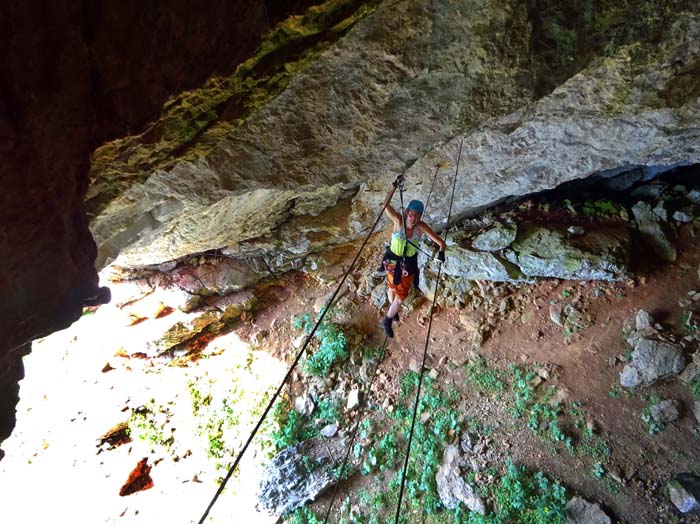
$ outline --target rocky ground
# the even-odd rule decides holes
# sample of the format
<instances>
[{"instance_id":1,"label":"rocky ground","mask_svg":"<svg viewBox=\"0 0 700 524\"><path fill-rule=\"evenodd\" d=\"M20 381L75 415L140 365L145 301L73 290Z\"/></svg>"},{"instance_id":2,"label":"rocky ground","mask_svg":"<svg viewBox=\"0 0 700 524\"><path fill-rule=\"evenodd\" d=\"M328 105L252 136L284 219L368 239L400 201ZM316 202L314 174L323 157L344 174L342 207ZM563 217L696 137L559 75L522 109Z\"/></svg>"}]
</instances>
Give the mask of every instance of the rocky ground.
<instances>
[{"instance_id":1,"label":"rocky ground","mask_svg":"<svg viewBox=\"0 0 700 524\"><path fill-rule=\"evenodd\" d=\"M509 282L447 278L430 323L430 303L420 292L401 310L395 338L386 342L381 333L382 276L375 273L386 231L375 236L344 285L328 318L337 323L337 330L325 332L331 346L343 332L348 352L330 368L313 376L305 359L283 392L288 408L275 410L212 513L212 522L273 522L263 507L278 508L291 500L277 488L296 479L311 491L330 482L306 471L327 471L314 465L337 465L358 422L359 430L350 455L351 473L336 497L331 522L363 523L393 521L396 471L400 470L422 352L428 341L423 405L419 411L411 473L416 484L405 491L408 522L468 522L467 515L445 510L460 501L489 518L508 512L502 495L513 498L526 479L539 479L538 504L553 511L569 499L569 513L591 502L599 519L573 522L607 522L600 511L618 523L700 523L698 512L682 514L676 506L693 504L691 496L681 500L669 482L682 473L699 473L698 380L692 381L698 365L697 315L700 308L700 224L684 220L674 224L672 240L660 251L645 243L628 246L631 259L615 259L626 276L618 280L536 279L521 275ZM0 466L3 490L16 494L1 510L8 519L70 518L79 522L197 521L288 366L305 341L304 314L312 321L329 299L353 257L349 248L319 257L312 267L222 298L215 296L192 299L191 290L223 274L227 261L202 258L171 274L112 283L113 303L87 313L74 327L34 344L22 386L17 425ZM547 207L528 201L495 211L463 229L472 245L485 224L533 222ZM285 444L301 441L307 459L281 467L272 498L259 494L262 469ZM577 217L575 225L589 231L612 217ZM333 491L327 489L309 508L323 517ZM289 518L294 522L315 522L306 509ZM431 269L424 272L424 294L431 295ZM321 355L322 337L309 345L310 355ZM46 494L46 504L30 503L37 490ZM532 522L557 522L555 516L542 514ZM515 245L516 261L523 260L523 242ZM614 223L628 222L615 209ZM684 485L692 485L693 477L679 477ZM588 269L602 263L588 259Z\"/></svg>"},{"instance_id":2,"label":"rocky ground","mask_svg":"<svg viewBox=\"0 0 700 524\"><path fill-rule=\"evenodd\" d=\"M621 386L620 375L632 358L632 348L623 335L633 328L638 310L647 310L672 340L679 341L690 333L683 317L699 288L700 255L695 236L699 230L690 225L681 229L678 261L655 268L621 282L579 282L551 280L532 285L482 283L482 303L477 307L438 309L432 323L428 357L430 376L459 392L459 410L464 419L487 431L475 432L481 451L473 458L488 475L481 475L481 482L492 483L499 477L488 468L500 468L509 459L560 480L573 493L600 504L615 522L698 522L698 516L681 516L670 501L666 485L678 472L697 471L700 464L696 451L699 435L696 401L690 388L675 377L659 381L649 386L629 389ZM426 319L430 305L426 300L399 323L369 400L380 413L396 405L401 376L408 370L418 370L426 335ZM574 452L553 438L542 421L534 429L528 426L527 417L513 418L512 411L515 395L510 364L535 371L529 382L534 396L547 396L549 387L555 388L551 398L561 402L561 428L574 439ZM358 522L372 513L357 495L377 488L368 477L359 477L342 496L348 496ZM373 331L375 344L381 343L378 310L360 300L353 317L363 330ZM662 399L669 399L678 405L679 416L670 422L659 425L645 419L645 413ZM298 314L314 297L298 297L283 309L286 315ZM597 437L598 452L580 448L584 427ZM583 320L580 327L562 320L561 311L575 311ZM494 370L504 383L504 390L491 388L486 368ZM329 497L322 498L315 507L323 514ZM697 342L687 342L687 356L697 349ZM273 339L283 341L294 335L284 331ZM269 317L262 314L258 322L264 326Z\"/></svg>"}]
</instances>

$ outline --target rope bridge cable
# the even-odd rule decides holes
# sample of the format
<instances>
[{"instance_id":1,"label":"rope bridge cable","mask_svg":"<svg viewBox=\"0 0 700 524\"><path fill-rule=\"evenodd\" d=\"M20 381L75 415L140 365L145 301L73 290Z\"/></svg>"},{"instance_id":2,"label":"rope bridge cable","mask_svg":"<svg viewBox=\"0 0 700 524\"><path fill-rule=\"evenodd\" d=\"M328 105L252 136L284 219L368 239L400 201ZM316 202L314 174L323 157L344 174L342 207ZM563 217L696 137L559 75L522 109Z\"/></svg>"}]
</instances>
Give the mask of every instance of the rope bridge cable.
<instances>
[{"instance_id":1,"label":"rope bridge cable","mask_svg":"<svg viewBox=\"0 0 700 524\"><path fill-rule=\"evenodd\" d=\"M353 430L350 441L346 450L345 456L342 463L333 492L323 523L328 524L329 517L337 495L339 490L340 483L345 472L345 468L349 458L350 453L353 448L358 430L363 419L365 407L369 404L368 399L375 378L377 374L378 369L381 362L378 362L374 369L369 383L367 387L367 392L364 404L360 408L358 415L357 422ZM384 351L388 338L384 336L384 341L380 350L382 352Z\"/></svg>"},{"instance_id":2,"label":"rope bridge cable","mask_svg":"<svg viewBox=\"0 0 700 524\"><path fill-rule=\"evenodd\" d=\"M394 524L398 524L401 510L401 505L405 486L406 476L414 432L423 380L425 372L425 368L435 305L438 294L442 267L440 263L438 270L436 284L430 311L430 316L424 349L421 369L413 412L412 420L402 474L399 495L395 517ZM456 183L458 175L462 149L463 139L460 142L459 151L452 191L448 213L447 222L447 226L449 224L454 197ZM445 229L445 236L447 231L447 227Z\"/></svg>"},{"instance_id":3,"label":"rope bridge cable","mask_svg":"<svg viewBox=\"0 0 700 524\"><path fill-rule=\"evenodd\" d=\"M438 172L440 168L440 167L439 163L436 167L435 172L432 179L431 185L427 199L424 207L423 216L426 216L428 207L430 200L434 187Z\"/></svg>"},{"instance_id":4,"label":"rope bridge cable","mask_svg":"<svg viewBox=\"0 0 700 524\"><path fill-rule=\"evenodd\" d=\"M322 311L313 328L307 337L302 347L297 354L281 383L275 392L256 425L216 492L198 523L203 524L210 511L238 466L243 456L262 425L267 415L272 408L274 404L299 361L316 331L349 275L358 261L360 255L382 217L388 201L382 208L376 219L372 228L351 263L333 294Z\"/></svg>"}]
</instances>

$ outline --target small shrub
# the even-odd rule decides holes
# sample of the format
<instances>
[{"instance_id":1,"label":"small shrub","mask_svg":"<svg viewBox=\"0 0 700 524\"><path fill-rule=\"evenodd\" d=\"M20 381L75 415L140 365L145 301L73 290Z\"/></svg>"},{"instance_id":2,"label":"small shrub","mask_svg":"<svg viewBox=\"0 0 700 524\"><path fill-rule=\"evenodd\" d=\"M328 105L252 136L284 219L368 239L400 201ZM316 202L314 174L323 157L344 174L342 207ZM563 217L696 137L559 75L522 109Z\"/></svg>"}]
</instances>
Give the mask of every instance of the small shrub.
<instances>
[{"instance_id":1,"label":"small shrub","mask_svg":"<svg viewBox=\"0 0 700 524\"><path fill-rule=\"evenodd\" d=\"M288 400L277 402L273 410L273 419L277 425L276 429L272 431L270 437L277 450L281 450L287 447L296 445L305 440L314 436L314 431L307 426L308 422L302 415L298 414L290 404Z\"/></svg>"},{"instance_id":2,"label":"small shrub","mask_svg":"<svg viewBox=\"0 0 700 524\"><path fill-rule=\"evenodd\" d=\"M299 508L293 512L289 515L285 516L284 520L285 524L321 524L322 520L320 520L314 512L310 509L304 506Z\"/></svg>"},{"instance_id":3,"label":"small shrub","mask_svg":"<svg viewBox=\"0 0 700 524\"><path fill-rule=\"evenodd\" d=\"M565 520L566 490L562 485L555 481L549 480L541 471L533 472L527 470L524 466L508 463L505 474L494 488L490 497L494 502L494 512L481 515L466 512L461 506L456 509L454 523L461 524L563 524Z\"/></svg>"},{"instance_id":4,"label":"small shrub","mask_svg":"<svg viewBox=\"0 0 700 524\"><path fill-rule=\"evenodd\" d=\"M319 342L319 346L311 355L306 357L302 365L304 371L311 375L326 377L334 365L341 361L345 360L349 355L347 339L339 324L324 321L317 328L314 336ZM313 327L309 313L305 313L301 318L297 317L293 317L292 324L295 329L303 329L308 334L312 331Z\"/></svg>"},{"instance_id":5,"label":"small shrub","mask_svg":"<svg viewBox=\"0 0 700 524\"><path fill-rule=\"evenodd\" d=\"M693 394L696 399L700 399L700 376L696 377L690 381L689 385Z\"/></svg>"}]
</instances>

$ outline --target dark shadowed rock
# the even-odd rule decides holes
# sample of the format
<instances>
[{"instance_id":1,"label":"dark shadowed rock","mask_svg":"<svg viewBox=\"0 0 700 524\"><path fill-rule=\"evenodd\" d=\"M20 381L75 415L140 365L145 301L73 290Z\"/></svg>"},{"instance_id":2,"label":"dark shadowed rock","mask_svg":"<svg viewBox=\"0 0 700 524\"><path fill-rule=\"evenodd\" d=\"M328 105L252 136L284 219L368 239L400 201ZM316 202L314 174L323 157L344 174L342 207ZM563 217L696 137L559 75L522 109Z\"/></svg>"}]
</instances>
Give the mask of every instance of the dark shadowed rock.
<instances>
[{"instance_id":1,"label":"dark shadowed rock","mask_svg":"<svg viewBox=\"0 0 700 524\"><path fill-rule=\"evenodd\" d=\"M637 202L632 209L639 231L645 237L652 247L654 251L662 260L670 262L675 261L677 254L676 250L666 236L659 221L658 215L654 213L650 205L645 202Z\"/></svg>"},{"instance_id":2,"label":"dark shadowed rock","mask_svg":"<svg viewBox=\"0 0 700 524\"><path fill-rule=\"evenodd\" d=\"M680 473L667 485L670 499L677 508L683 513L700 510L700 477L694 474L688 473Z\"/></svg>"}]
</instances>

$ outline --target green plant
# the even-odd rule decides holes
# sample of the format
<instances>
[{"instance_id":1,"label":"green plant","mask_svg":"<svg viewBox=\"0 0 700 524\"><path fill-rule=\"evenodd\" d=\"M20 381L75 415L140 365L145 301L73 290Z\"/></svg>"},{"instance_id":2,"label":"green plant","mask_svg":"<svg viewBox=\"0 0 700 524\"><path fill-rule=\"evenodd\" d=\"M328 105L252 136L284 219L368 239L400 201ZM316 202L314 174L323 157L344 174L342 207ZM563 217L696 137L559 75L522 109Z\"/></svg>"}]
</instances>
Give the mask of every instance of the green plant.
<instances>
[{"instance_id":1,"label":"green plant","mask_svg":"<svg viewBox=\"0 0 700 524\"><path fill-rule=\"evenodd\" d=\"M407 399L410 394L418 387L418 383L421 376L416 372L409 370L399 379L400 393L400 399L403 400Z\"/></svg>"},{"instance_id":2,"label":"green plant","mask_svg":"<svg viewBox=\"0 0 700 524\"><path fill-rule=\"evenodd\" d=\"M284 522L287 524L321 524L322 520L320 520L314 512L310 509L305 506L302 506L290 514L284 517Z\"/></svg>"},{"instance_id":3,"label":"green plant","mask_svg":"<svg viewBox=\"0 0 700 524\"><path fill-rule=\"evenodd\" d=\"M560 483L551 481L542 471L531 472L523 466L508 463L505 472L499 483L493 486L489 498L493 500L494 511L482 515L468 512L460 505L454 512L454 524L563 524L565 520L566 490Z\"/></svg>"},{"instance_id":4,"label":"green plant","mask_svg":"<svg viewBox=\"0 0 700 524\"><path fill-rule=\"evenodd\" d=\"M476 362L467 364L466 367L466 372L468 380L474 383L483 391L491 393L502 393L505 389L505 384L500 378L499 374L496 370L489 368L483 358L479 358Z\"/></svg>"},{"instance_id":5,"label":"green plant","mask_svg":"<svg viewBox=\"0 0 700 524\"><path fill-rule=\"evenodd\" d=\"M361 473L365 475L375 471L381 471L394 468L396 464L399 452L399 448L396 433L392 432L388 432L378 441L376 445L370 448L367 452L365 459L362 463L360 469Z\"/></svg>"},{"instance_id":6,"label":"green plant","mask_svg":"<svg viewBox=\"0 0 700 524\"><path fill-rule=\"evenodd\" d=\"M698 331L698 323L692 319L692 312L688 312L684 311L681 315L681 323L684 330L691 335L695 335Z\"/></svg>"},{"instance_id":7,"label":"green plant","mask_svg":"<svg viewBox=\"0 0 700 524\"><path fill-rule=\"evenodd\" d=\"M693 394L696 399L700 399L700 376L697 376L689 382L689 387L690 387Z\"/></svg>"},{"instance_id":8,"label":"green plant","mask_svg":"<svg viewBox=\"0 0 700 524\"><path fill-rule=\"evenodd\" d=\"M173 433L166 437L164 431L168 420L172 414L167 407L161 406L156 406L153 398L146 405L133 409L131 414L127 422L129 435L132 439L137 438L150 444L152 448L156 446L169 447L175 442Z\"/></svg>"},{"instance_id":9,"label":"green plant","mask_svg":"<svg viewBox=\"0 0 700 524\"><path fill-rule=\"evenodd\" d=\"M527 371L517 366L511 365L509 369L510 373L514 396L514 404L511 409L511 413L514 418L520 418L529 407L533 399L533 388L530 381L537 375L532 371Z\"/></svg>"},{"instance_id":10,"label":"green plant","mask_svg":"<svg viewBox=\"0 0 700 524\"><path fill-rule=\"evenodd\" d=\"M270 437L276 449L281 450L287 447L296 445L305 440L314 436L314 430L308 427L308 420L304 417L296 412L287 399L276 402L278 403L274 405L272 416L277 427L271 433Z\"/></svg>"},{"instance_id":11,"label":"green plant","mask_svg":"<svg viewBox=\"0 0 700 524\"><path fill-rule=\"evenodd\" d=\"M607 441L589 429L584 429L582 438L576 447L576 452L592 457L596 462L605 463L609 457L610 453L610 449Z\"/></svg>"},{"instance_id":12,"label":"green plant","mask_svg":"<svg viewBox=\"0 0 700 524\"><path fill-rule=\"evenodd\" d=\"M665 429L665 425L655 420L651 413L651 407L659 403L661 399L656 393L648 397L648 402L641 414L641 419L644 423L650 435L654 435L659 433Z\"/></svg>"},{"instance_id":13,"label":"green plant","mask_svg":"<svg viewBox=\"0 0 700 524\"><path fill-rule=\"evenodd\" d=\"M631 398L633 396L633 392L627 389L623 389L617 385L612 385L608 395L611 398L618 398L624 396L627 398Z\"/></svg>"},{"instance_id":14,"label":"green plant","mask_svg":"<svg viewBox=\"0 0 700 524\"><path fill-rule=\"evenodd\" d=\"M608 200L597 200L595 201L588 201L583 203L582 210L586 215L598 217L604 217L621 216L623 211L626 213L625 207L618 203Z\"/></svg>"},{"instance_id":15,"label":"green plant","mask_svg":"<svg viewBox=\"0 0 700 524\"><path fill-rule=\"evenodd\" d=\"M595 462L592 467L592 473L593 477L600 480L601 479L605 476L605 471L602 464L599 462Z\"/></svg>"},{"instance_id":16,"label":"green plant","mask_svg":"<svg viewBox=\"0 0 700 524\"><path fill-rule=\"evenodd\" d=\"M349 354L347 340L345 334L338 324L323 321L318 327L314 336L319 342L319 346L311 355L306 357L302 365L304 370L308 373L315 376L327 376L334 365L339 362L347 358ZM311 332L308 321L304 326L307 333Z\"/></svg>"}]
</instances>

